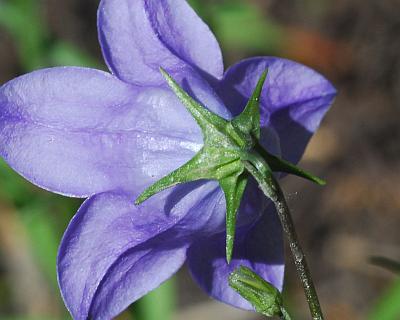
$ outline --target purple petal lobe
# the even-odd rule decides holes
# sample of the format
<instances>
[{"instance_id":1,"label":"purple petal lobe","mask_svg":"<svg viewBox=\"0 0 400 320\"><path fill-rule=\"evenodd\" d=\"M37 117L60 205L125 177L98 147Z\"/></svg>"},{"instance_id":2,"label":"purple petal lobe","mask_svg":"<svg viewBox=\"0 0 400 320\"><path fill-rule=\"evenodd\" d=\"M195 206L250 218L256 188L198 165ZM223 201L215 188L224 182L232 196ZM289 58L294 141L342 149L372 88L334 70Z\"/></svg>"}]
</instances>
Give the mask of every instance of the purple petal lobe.
<instances>
[{"instance_id":1,"label":"purple petal lobe","mask_svg":"<svg viewBox=\"0 0 400 320\"><path fill-rule=\"evenodd\" d=\"M98 13L98 21L99 37L105 59L111 71L124 81L144 85L164 83L159 71L160 66L172 73L173 71L184 72L192 66L216 78L221 78L223 73L222 55L218 43L209 29L184 0L102 0Z\"/></svg>"},{"instance_id":2,"label":"purple petal lobe","mask_svg":"<svg viewBox=\"0 0 400 320\"><path fill-rule=\"evenodd\" d=\"M206 182L199 181L172 188L154 196L138 207L134 206L132 195L121 192L113 192L98 194L86 200L73 219L64 235L59 251L58 260L58 274L60 286L65 303L75 319L85 319L89 316L95 319L110 319L117 315L130 304L167 279L179 268L186 258L187 247L202 238L210 238L221 233L225 227L225 198L216 181ZM247 193L239 217L239 225L249 225L256 220L260 202ZM200 258L210 253L198 252ZM221 241L223 247L226 240L222 236Z\"/></svg>"},{"instance_id":3,"label":"purple petal lobe","mask_svg":"<svg viewBox=\"0 0 400 320\"><path fill-rule=\"evenodd\" d=\"M163 282L172 276L182 265L186 258L186 243L181 243L169 244L165 242L169 239L166 235L165 237L145 244L136 250L128 252L119 258L117 262L110 268L108 276L104 280L99 287L93 302L90 313L92 319L112 319L128 307L132 303L160 285Z\"/></svg>"},{"instance_id":4,"label":"purple petal lobe","mask_svg":"<svg viewBox=\"0 0 400 320\"><path fill-rule=\"evenodd\" d=\"M124 83L110 74L90 69L76 68L54 68L37 71L12 80L0 88L0 155L18 172L32 182L46 189L71 196L85 197L96 193L119 188L132 192L133 198L148 185L175 169L190 159L202 146L201 132L193 119L170 90L159 87L138 87ZM208 88L195 81L190 81L200 101L216 101ZM214 111L224 114L226 110L218 103L210 103Z\"/></svg>"},{"instance_id":5,"label":"purple petal lobe","mask_svg":"<svg viewBox=\"0 0 400 320\"><path fill-rule=\"evenodd\" d=\"M239 114L245 105L256 85L258 79L264 70L268 68L268 74L261 100L261 125L265 127L272 126L279 136L283 158L295 163L299 161L310 138L318 127L323 117L331 105L336 94L336 90L329 81L313 70L303 65L288 60L268 57L264 58L259 57L242 61L230 68L226 73L221 83L220 93L224 100L226 105L234 115Z\"/></svg>"},{"instance_id":6,"label":"purple petal lobe","mask_svg":"<svg viewBox=\"0 0 400 320\"><path fill-rule=\"evenodd\" d=\"M268 210L263 216L253 227L238 229L232 262L228 265L226 261L225 252L225 233L206 238L199 239L188 251L188 259L189 267L194 278L198 283L210 296L221 301L240 308L248 310L253 310L252 306L231 288L229 287L228 280L229 274L242 265L247 266L273 285L282 291L284 268L283 242L280 224L274 211Z\"/></svg>"},{"instance_id":7,"label":"purple petal lobe","mask_svg":"<svg viewBox=\"0 0 400 320\"><path fill-rule=\"evenodd\" d=\"M58 274L60 286L64 300L74 319L80 319L85 320L89 317L95 319L110 319L116 316L136 300L159 285L177 271L186 259L186 250L188 242L179 231L172 227L182 218L180 211L175 212L168 217L151 202L149 206L134 207L131 197L121 193L103 193L88 199L82 206L70 224L63 238L58 257Z\"/></svg>"}]
</instances>

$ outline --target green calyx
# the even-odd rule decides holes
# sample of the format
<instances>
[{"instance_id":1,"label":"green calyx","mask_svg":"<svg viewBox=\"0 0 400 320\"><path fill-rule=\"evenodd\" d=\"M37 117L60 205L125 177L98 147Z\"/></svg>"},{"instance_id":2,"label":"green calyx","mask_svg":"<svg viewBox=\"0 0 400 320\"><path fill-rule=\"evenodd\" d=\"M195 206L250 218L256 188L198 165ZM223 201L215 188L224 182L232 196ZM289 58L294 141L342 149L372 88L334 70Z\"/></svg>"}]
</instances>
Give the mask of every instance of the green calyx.
<instances>
[{"instance_id":1,"label":"green calyx","mask_svg":"<svg viewBox=\"0 0 400 320\"><path fill-rule=\"evenodd\" d=\"M201 105L182 89L179 85L164 69L160 68L162 74L171 88L196 121L202 130L204 145L200 151L188 162L149 187L136 199L135 204L139 205L152 196L175 185L192 181L205 179L218 181L225 195L226 205L226 256L228 263L231 261L235 236L237 214L250 174L254 175L255 171L262 173L262 177L268 177L272 175L272 171L286 172L308 179L319 184L324 184L324 181L298 168L294 165L267 152L259 143L260 135L260 115L259 102L263 86L267 76L267 70L262 74L254 91L243 112L232 120L229 121L213 113Z\"/></svg>"},{"instance_id":2,"label":"green calyx","mask_svg":"<svg viewBox=\"0 0 400 320\"><path fill-rule=\"evenodd\" d=\"M291 318L283 306L283 300L280 292L271 284L266 281L250 269L243 266L241 266L229 275L229 285L245 299L250 302L257 312L268 317L278 316L286 320Z\"/></svg>"}]
</instances>

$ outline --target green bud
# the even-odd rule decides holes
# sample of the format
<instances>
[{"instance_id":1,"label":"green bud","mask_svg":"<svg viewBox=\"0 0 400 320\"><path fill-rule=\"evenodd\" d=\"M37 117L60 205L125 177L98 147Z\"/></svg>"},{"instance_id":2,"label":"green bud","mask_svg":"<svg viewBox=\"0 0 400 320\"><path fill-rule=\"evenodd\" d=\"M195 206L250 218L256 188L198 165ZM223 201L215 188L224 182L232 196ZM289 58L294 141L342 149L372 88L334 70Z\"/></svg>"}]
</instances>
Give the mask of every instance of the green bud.
<instances>
[{"instance_id":1,"label":"green bud","mask_svg":"<svg viewBox=\"0 0 400 320\"><path fill-rule=\"evenodd\" d=\"M250 269L243 266L241 266L229 275L229 285L245 299L251 303L257 312L269 317L277 316L282 317L285 319L291 319L283 306L283 300L280 292L276 288Z\"/></svg>"}]
</instances>

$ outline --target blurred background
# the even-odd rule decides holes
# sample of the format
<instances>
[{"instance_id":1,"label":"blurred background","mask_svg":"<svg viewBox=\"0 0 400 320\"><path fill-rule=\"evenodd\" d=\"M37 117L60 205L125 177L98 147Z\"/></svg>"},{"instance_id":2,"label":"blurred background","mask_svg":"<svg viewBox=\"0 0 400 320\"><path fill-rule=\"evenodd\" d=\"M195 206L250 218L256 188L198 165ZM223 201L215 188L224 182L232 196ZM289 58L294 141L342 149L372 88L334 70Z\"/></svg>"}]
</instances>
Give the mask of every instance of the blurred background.
<instances>
[{"instance_id":1,"label":"blurred background","mask_svg":"<svg viewBox=\"0 0 400 320\"><path fill-rule=\"evenodd\" d=\"M400 2L395 0L190 0L191 4L214 31L221 44L226 67L243 58L258 55L275 55L299 61L320 71L335 84L339 91L337 100L307 150L300 165L327 179L328 185L322 188L293 177L284 179L284 186L314 278L327 319L362 319L379 320L400 319L400 284L399 273L400 245ZM1 162L0 167L0 319L40 320L45 319L70 319L60 298L56 278L55 263L57 248L64 230L80 202L45 192L26 182ZM0 84L16 76L38 68L59 65L81 65L105 69L97 40L96 19L97 0L0 0ZM172 280L137 304L119 319L157 320L210 319L261 319L256 314L236 310L213 301L197 288L184 267ZM294 319L308 319L307 305L291 260L288 255L285 291L285 301Z\"/></svg>"}]
</instances>

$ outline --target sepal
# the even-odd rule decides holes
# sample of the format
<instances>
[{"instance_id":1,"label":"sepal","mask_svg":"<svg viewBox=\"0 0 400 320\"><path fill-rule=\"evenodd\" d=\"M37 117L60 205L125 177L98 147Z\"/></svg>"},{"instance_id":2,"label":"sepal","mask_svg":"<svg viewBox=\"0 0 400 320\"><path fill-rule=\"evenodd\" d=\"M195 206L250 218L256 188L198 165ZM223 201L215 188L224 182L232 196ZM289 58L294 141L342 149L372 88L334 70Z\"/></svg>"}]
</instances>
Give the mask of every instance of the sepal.
<instances>
[{"instance_id":1,"label":"sepal","mask_svg":"<svg viewBox=\"0 0 400 320\"><path fill-rule=\"evenodd\" d=\"M192 159L148 188L136 199L135 204L138 205L150 197L170 187L183 183L205 179L218 181L225 195L226 203L226 253L227 263L231 261L235 236L236 219L242 197L250 174L258 181L260 187L269 198L274 201L276 196L276 189L273 171L277 171L289 173L302 177L322 185L324 181L310 174L290 163L271 154L260 145L260 98L267 75L267 70L263 72L252 95L243 112L231 121L225 119L213 113L193 99L164 69L160 68L162 74L173 91L201 128L205 145Z\"/></svg>"},{"instance_id":2,"label":"sepal","mask_svg":"<svg viewBox=\"0 0 400 320\"><path fill-rule=\"evenodd\" d=\"M152 196L166 189L179 184L204 179L221 181L220 180L235 174L243 172L244 167L241 161L238 153L233 150L227 150L221 154L218 148L205 146L189 161L171 173L159 180L148 188L135 200L135 204L139 205Z\"/></svg>"},{"instance_id":3,"label":"sepal","mask_svg":"<svg viewBox=\"0 0 400 320\"><path fill-rule=\"evenodd\" d=\"M268 71L266 69L262 74L253 93L246 106L243 112L236 117L232 120L232 124L236 127L238 127L240 131L245 133L258 140L260 139L260 133L261 135L260 126L260 99L262 91L267 75Z\"/></svg>"},{"instance_id":4,"label":"sepal","mask_svg":"<svg viewBox=\"0 0 400 320\"><path fill-rule=\"evenodd\" d=\"M308 180L322 186L326 185L326 181L308 172L289 162L270 153L266 150L257 142L255 149L268 164L273 172L282 172L294 175Z\"/></svg>"},{"instance_id":5,"label":"sepal","mask_svg":"<svg viewBox=\"0 0 400 320\"><path fill-rule=\"evenodd\" d=\"M162 67L160 71L166 80L167 83L179 99L196 121L202 131L204 141L204 145L225 146L232 144L226 131L229 124L229 122L223 118L214 113L213 113L193 99Z\"/></svg>"},{"instance_id":6,"label":"sepal","mask_svg":"<svg viewBox=\"0 0 400 320\"><path fill-rule=\"evenodd\" d=\"M233 252L233 248L236 230L236 219L238 210L240 206L241 200L247 184L248 180L248 174L242 171L235 174L222 179L219 182L222 189L225 195L226 205L226 258L229 265L232 257Z\"/></svg>"}]
</instances>

